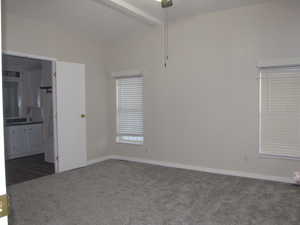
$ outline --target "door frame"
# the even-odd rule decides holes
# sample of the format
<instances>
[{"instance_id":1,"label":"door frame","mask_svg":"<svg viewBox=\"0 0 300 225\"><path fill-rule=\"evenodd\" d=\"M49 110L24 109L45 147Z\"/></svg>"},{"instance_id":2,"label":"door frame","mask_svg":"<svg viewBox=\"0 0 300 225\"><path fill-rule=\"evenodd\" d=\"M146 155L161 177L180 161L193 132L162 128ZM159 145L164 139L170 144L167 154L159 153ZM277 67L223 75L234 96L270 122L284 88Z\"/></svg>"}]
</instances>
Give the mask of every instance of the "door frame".
<instances>
[{"instance_id":1,"label":"door frame","mask_svg":"<svg viewBox=\"0 0 300 225\"><path fill-rule=\"evenodd\" d=\"M58 142L58 138L57 133L58 133L57 128L57 103L56 76L56 65L57 59L43 56L29 54L21 52L11 51L7 50L3 50L1 54L7 55L21 57L35 59L42 60L51 61L52 65L52 88L53 102L52 100L53 108L53 119L54 145L54 159L55 169L55 173L59 173L59 162L58 158L59 154Z\"/></svg>"}]
</instances>

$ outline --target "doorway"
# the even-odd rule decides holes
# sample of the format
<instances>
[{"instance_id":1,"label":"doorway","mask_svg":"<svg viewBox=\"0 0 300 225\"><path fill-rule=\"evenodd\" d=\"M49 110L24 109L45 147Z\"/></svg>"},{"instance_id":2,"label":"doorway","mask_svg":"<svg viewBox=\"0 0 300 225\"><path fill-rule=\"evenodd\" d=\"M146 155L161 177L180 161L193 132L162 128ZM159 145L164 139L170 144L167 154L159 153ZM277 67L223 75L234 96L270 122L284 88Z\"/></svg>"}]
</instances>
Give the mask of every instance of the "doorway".
<instances>
[{"instance_id":1,"label":"doorway","mask_svg":"<svg viewBox=\"0 0 300 225\"><path fill-rule=\"evenodd\" d=\"M4 54L2 67L3 91L4 127L5 147L6 175L7 185L12 185L55 173L56 164L55 141L54 97L53 93L53 75L55 72L53 61L19 56L16 55Z\"/></svg>"}]
</instances>

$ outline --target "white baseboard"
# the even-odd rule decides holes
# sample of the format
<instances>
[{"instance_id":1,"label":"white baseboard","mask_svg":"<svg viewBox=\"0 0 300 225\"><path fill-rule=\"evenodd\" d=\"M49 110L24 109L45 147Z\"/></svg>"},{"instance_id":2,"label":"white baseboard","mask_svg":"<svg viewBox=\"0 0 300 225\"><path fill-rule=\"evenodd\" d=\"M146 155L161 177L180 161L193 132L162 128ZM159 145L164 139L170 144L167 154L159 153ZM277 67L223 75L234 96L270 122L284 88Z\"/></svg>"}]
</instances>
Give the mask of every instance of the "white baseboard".
<instances>
[{"instance_id":1,"label":"white baseboard","mask_svg":"<svg viewBox=\"0 0 300 225\"><path fill-rule=\"evenodd\" d=\"M177 163L168 162L162 161L150 160L139 158L132 157L128 157L117 155L112 155L108 156L93 160L89 161L88 164L89 165L107 160L111 159L128 161L148 164L157 165L166 167L184 169L197 171L210 173L217 174L232 176L249 178L263 180L273 181L285 183L290 183L288 184L294 183L293 178L285 177L272 176L252 173L237 171L212 168L198 166L188 165Z\"/></svg>"},{"instance_id":2,"label":"white baseboard","mask_svg":"<svg viewBox=\"0 0 300 225\"><path fill-rule=\"evenodd\" d=\"M110 156L105 156L103 157L97 158L92 160L88 160L87 162L87 166L102 162L113 158Z\"/></svg>"}]
</instances>

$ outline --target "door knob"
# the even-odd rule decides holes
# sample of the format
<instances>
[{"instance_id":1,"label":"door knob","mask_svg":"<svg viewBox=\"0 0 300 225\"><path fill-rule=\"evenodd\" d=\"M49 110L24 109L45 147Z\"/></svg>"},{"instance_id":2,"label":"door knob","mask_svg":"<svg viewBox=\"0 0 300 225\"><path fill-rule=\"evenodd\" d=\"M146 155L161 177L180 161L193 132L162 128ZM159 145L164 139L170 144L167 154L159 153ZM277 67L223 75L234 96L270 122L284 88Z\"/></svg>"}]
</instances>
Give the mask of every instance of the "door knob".
<instances>
[{"instance_id":1,"label":"door knob","mask_svg":"<svg viewBox=\"0 0 300 225\"><path fill-rule=\"evenodd\" d=\"M81 114L81 118L85 118L87 116L85 114Z\"/></svg>"}]
</instances>

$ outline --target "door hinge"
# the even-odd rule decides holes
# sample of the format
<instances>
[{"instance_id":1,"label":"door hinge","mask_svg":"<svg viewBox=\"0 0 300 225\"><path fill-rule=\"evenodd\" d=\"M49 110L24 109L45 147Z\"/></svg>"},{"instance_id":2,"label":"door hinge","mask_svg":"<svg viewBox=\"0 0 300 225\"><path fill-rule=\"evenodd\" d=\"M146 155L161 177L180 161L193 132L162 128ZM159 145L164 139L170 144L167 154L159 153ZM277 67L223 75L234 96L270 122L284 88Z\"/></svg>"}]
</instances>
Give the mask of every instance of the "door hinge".
<instances>
[{"instance_id":1,"label":"door hinge","mask_svg":"<svg viewBox=\"0 0 300 225\"><path fill-rule=\"evenodd\" d=\"M3 217L8 216L10 211L10 204L8 195L4 195L0 196L0 218Z\"/></svg>"}]
</instances>

